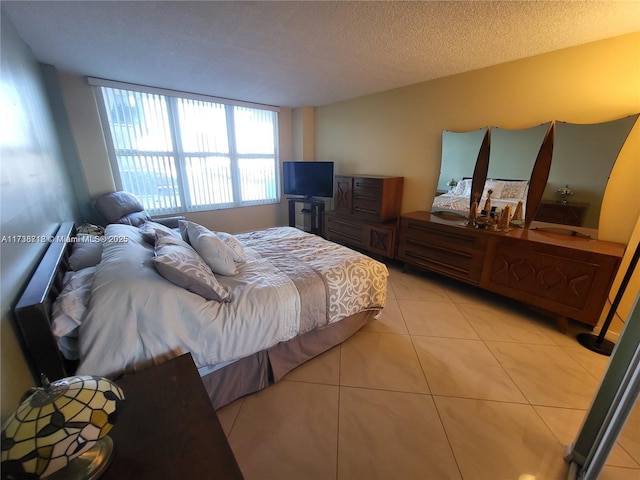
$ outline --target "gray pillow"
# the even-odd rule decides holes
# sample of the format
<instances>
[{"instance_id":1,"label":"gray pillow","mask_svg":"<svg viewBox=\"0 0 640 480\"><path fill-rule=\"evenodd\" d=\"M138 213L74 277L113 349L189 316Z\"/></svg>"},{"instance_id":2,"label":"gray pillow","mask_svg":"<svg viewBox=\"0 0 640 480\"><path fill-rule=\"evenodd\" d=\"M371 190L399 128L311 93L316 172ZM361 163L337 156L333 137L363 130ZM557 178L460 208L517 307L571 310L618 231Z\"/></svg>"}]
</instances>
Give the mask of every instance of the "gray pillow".
<instances>
[{"instance_id":1,"label":"gray pillow","mask_svg":"<svg viewBox=\"0 0 640 480\"><path fill-rule=\"evenodd\" d=\"M212 271L204 262L193 248L181 240L171 236L161 234L157 236L153 261L156 268L163 277L174 284L199 295L209 300L222 301L230 301L229 294L225 288L219 284Z\"/></svg>"},{"instance_id":2,"label":"gray pillow","mask_svg":"<svg viewBox=\"0 0 640 480\"><path fill-rule=\"evenodd\" d=\"M136 226L143 222L142 217L148 218L148 214L144 212L144 208L139 199L129 192L118 191L106 194L99 198L96 202L95 206L97 211L106 219L108 223L119 223L130 224ZM124 218L130 215L141 212L141 215L134 215L130 218Z\"/></svg>"},{"instance_id":3,"label":"gray pillow","mask_svg":"<svg viewBox=\"0 0 640 480\"><path fill-rule=\"evenodd\" d=\"M214 233L201 225L191 222L187 222L187 231L190 244L214 273L227 276L237 275L237 271L233 256L233 251Z\"/></svg>"},{"instance_id":4,"label":"gray pillow","mask_svg":"<svg viewBox=\"0 0 640 480\"><path fill-rule=\"evenodd\" d=\"M101 238L93 235L78 234L76 243L73 244L69 258L70 269L74 271L78 271L88 267L92 267L100 263L103 249L103 242Z\"/></svg>"},{"instance_id":5,"label":"gray pillow","mask_svg":"<svg viewBox=\"0 0 640 480\"><path fill-rule=\"evenodd\" d=\"M144 239L151 245L155 245L157 233L159 232L168 235L172 236L176 238L181 239L180 233L178 231L159 223L151 221L146 221L143 225L139 227Z\"/></svg>"},{"instance_id":6,"label":"gray pillow","mask_svg":"<svg viewBox=\"0 0 640 480\"><path fill-rule=\"evenodd\" d=\"M141 225L150 219L150 217L146 211L136 212L121 217L118 223L127 224L134 226L139 226Z\"/></svg>"}]
</instances>

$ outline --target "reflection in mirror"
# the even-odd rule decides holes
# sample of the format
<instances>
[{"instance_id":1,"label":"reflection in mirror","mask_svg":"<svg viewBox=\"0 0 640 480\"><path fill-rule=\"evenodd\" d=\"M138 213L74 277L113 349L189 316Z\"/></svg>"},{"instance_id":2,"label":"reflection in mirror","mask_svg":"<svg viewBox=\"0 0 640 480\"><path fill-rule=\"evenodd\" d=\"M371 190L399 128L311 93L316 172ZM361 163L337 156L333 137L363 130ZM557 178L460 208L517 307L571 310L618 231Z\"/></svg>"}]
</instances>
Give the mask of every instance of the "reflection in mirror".
<instances>
[{"instance_id":1,"label":"reflection in mirror","mask_svg":"<svg viewBox=\"0 0 640 480\"><path fill-rule=\"evenodd\" d=\"M508 205L510 205L514 213L518 204L522 201L521 218L524 220L529 180L546 134L552 122L548 122L531 128L510 130L491 126L491 143L487 178L480 203L481 207L486 201L488 189L492 189L492 206L502 209Z\"/></svg>"},{"instance_id":2,"label":"reflection in mirror","mask_svg":"<svg viewBox=\"0 0 640 480\"><path fill-rule=\"evenodd\" d=\"M550 170L546 186L535 216L533 220L571 226L597 229L603 197L607 182L616 159L639 115L634 115L613 121L595 124L575 124L556 121L555 126L555 137Z\"/></svg>"},{"instance_id":3,"label":"reflection in mirror","mask_svg":"<svg viewBox=\"0 0 640 480\"><path fill-rule=\"evenodd\" d=\"M487 126L477 130L466 132L443 131L442 138L441 172L438 183L436 196L432 206L432 211L453 211L462 212L465 218L469 210L473 175L488 131Z\"/></svg>"},{"instance_id":4,"label":"reflection in mirror","mask_svg":"<svg viewBox=\"0 0 640 480\"><path fill-rule=\"evenodd\" d=\"M538 154L546 133L552 122L548 122L531 128L511 130L491 126L491 144L489 162L488 178L498 179L529 180Z\"/></svg>"}]
</instances>

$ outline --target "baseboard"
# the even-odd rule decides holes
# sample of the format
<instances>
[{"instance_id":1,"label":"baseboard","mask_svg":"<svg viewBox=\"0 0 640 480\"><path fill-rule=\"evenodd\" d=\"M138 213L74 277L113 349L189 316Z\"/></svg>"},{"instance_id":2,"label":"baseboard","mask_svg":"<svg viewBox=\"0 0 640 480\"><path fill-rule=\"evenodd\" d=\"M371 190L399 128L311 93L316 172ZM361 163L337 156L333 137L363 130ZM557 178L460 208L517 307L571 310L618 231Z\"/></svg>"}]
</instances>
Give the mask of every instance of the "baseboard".
<instances>
[{"instance_id":1,"label":"baseboard","mask_svg":"<svg viewBox=\"0 0 640 480\"><path fill-rule=\"evenodd\" d=\"M616 343L620 336L619 332L612 331L608 331L605 335L605 339L612 341L614 343ZM593 330L593 334L597 336L598 335L600 334L601 330L602 330L600 326L596 326Z\"/></svg>"}]
</instances>

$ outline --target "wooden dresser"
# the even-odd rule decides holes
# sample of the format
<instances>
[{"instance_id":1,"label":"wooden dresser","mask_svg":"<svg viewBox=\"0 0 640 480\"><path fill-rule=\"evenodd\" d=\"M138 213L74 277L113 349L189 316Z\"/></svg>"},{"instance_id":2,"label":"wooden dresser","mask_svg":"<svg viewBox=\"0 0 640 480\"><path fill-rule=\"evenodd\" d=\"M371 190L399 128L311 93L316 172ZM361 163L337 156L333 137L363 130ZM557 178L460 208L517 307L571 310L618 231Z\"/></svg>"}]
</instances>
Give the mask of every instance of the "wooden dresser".
<instances>
[{"instance_id":1,"label":"wooden dresser","mask_svg":"<svg viewBox=\"0 0 640 480\"><path fill-rule=\"evenodd\" d=\"M355 247L384 256L393 257L395 253L397 238L397 219L400 214L403 186L403 177L350 175L337 175L335 179L334 198L334 211L324 213L324 238L343 244Z\"/></svg>"},{"instance_id":2,"label":"wooden dresser","mask_svg":"<svg viewBox=\"0 0 640 480\"><path fill-rule=\"evenodd\" d=\"M562 328L566 328L566 319L571 318L590 325L596 325L598 321L625 249L621 244L532 229L513 229L509 232L498 232L462 226L463 218L455 220L442 218L427 212L413 212L401 216L397 257L408 265L431 270L522 302L555 315Z\"/></svg>"},{"instance_id":3,"label":"wooden dresser","mask_svg":"<svg viewBox=\"0 0 640 480\"><path fill-rule=\"evenodd\" d=\"M104 480L192 479L218 478L227 480L242 480L242 474L190 354L185 354L160 364L123 377L115 382L123 389L125 396L124 407L110 435L114 442L115 452L112 463L100 478Z\"/></svg>"}]
</instances>

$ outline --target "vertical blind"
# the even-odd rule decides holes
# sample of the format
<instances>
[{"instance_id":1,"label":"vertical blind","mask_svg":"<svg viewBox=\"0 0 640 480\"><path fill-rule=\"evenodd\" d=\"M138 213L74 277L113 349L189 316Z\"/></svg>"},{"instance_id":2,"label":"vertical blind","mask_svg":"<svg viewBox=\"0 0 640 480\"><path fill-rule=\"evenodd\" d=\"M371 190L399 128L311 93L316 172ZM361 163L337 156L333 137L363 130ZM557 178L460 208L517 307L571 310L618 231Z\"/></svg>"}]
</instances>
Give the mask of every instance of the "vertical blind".
<instances>
[{"instance_id":1,"label":"vertical blind","mask_svg":"<svg viewBox=\"0 0 640 480\"><path fill-rule=\"evenodd\" d=\"M110 141L110 154L119 178L119 188L135 194L151 214L160 214L223 208L279 202L279 184L277 154L277 112L239 105L220 103L200 98L185 98L148 91L142 91L98 85L103 127Z\"/></svg>"}]
</instances>

